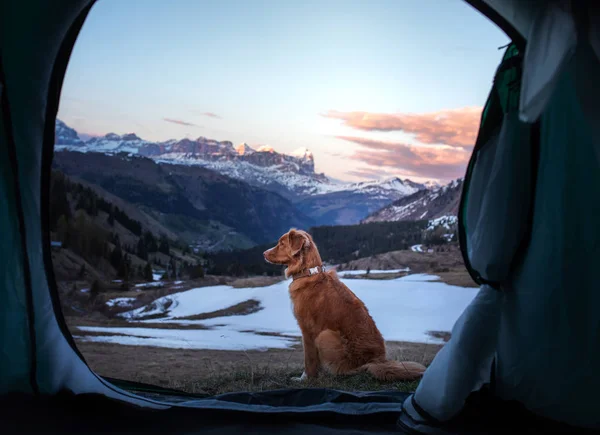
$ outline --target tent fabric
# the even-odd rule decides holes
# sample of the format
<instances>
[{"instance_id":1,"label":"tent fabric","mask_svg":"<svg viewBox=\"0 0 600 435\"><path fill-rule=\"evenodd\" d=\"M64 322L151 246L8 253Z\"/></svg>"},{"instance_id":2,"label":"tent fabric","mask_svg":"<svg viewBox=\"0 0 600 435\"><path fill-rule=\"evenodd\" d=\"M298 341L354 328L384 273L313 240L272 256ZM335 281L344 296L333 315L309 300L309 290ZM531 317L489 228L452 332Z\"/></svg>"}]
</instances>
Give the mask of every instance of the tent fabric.
<instances>
[{"instance_id":1,"label":"tent fabric","mask_svg":"<svg viewBox=\"0 0 600 435\"><path fill-rule=\"evenodd\" d=\"M454 433L466 432L469 425L503 425L511 416L536 415L578 426L600 427L594 413L599 407L600 378L593 373L600 362L597 280L592 271L599 244L600 202L591 200L600 194L599 106L594 77L598 77L598 9L593 7L585 33L581 18L573 19L578 37L573 46L573 32L562 33L565 7L543 13L544 1L467 0L505 30L515 41L506 51L485 109L475 150L468 169L460 212L461 243L470 273L483 287L456 323L451 340L437 356L414 395L395 392L358 393L305 389L251 393L245 392L213 397L191 396L102 378L92 371L78 351L62 316L52 272L48 223L49 176L53 149L54 128L62 82L73 43L94 0L59 2L26 0L18 2L0 2L0 204L0 297L0 404L0 421L23 423L10 404L37 418L26 421L32 429L43 430L55 416L55 423L66 429L115 429L118 415L133 418L138 426L129 425L127 431L141 428L134 414L148 422L147 431L180 428L224 433L242 430L241 422L253 421L254 429L346 433L356 432L387 433L416 430L426 433L442 433L450 422ZM521 108L534 108L527 119L538 121L530 126L518 119L519 95L525 95ZM545 59L544 37L563 50L557 58ZM507 406L514 401L525 409ZM535 69L543 61L547 70ZM539 420L531 416L532 428Z\"/></svg>"},{"instance_id":2,"label":"tent fabric","mask_svg":"<svg viewBox=\"0 0 600 435\"><path fill-rule=\"evenodd\" d=\"M575 54L561 75L548 105L541 118L540 153L532 237L526 254L510 284L510 289L505 296L499 339L497 373L497 392L499 396L517 399L539 414L600 429L597 411L600 407L600 400L595 393L600 385L600 377L595 373L600 363L600 297L595 269L600 248L600 203L594 199L600 197L600 162L596 155L591 126L583 113L577 83L586 75L599 76L600 64L587 43L579 44Z\"/></svg>"},{"instance_id":3,"label":"tent fabric","mask_svg":"<svg viewBox=\"0 0 600 435\"><path fill-rule=\"evenodd\" d=\"M532 141L511 139L510 146L522 144L522 152L500 154L514 161L510 165L496 152L492 163L474 153L464 188L466 213L461 216L466 251L476 275L500 280L495 297L486 285L456 323L451 340L436 357L413 396L405 401L403 412L419 426L450 421L458 415L471 392L488 383L495 395L506 400L516 400L538 415L591 429L600 429L600 400L596 393L600 387L600 377L594 372L600 363L600 296L594 271L600 247L600 204L595 198L600 197L600 163L596 130L598 109L590 113L592 105L587 94L599 95L589 77L600 77L600 64L590 43L582 39L559 72L539 118L539 127L533 130ZM486 195L495 191L495 186L486 187L484 194L473 193L479 165L489 177L488 183L500 182L503 191L513 193L500 195L496 203L485 202ZM516 235L522 235L522 224L528 208L532 210L529 227L518 251L514 251ZM527 165L519 161L521 155L533 163L530 167L535 180L528 188ZM481 220L489 206L495 207L501 219ZM513 113L504 115L504 122L511 117L516 129L521 129ZM473 207L480 217L475 224L468 210ZM479 230L485 239L470 245ZM503 246L497 245L498 233L509 242ZM498 174L493 165L504 165L506 169ZM487 240L492 244L489 253L485 248ZM502 145L499 140L490 144L497 147ZM485 132L485 118L479 135ZM529 205L527 191L533 193ZM509 233L512 225L516 234ZM511 209L518 214L505 213Z\"/></svg>"},{"instance_id":4,"label":"tent fabric","mask_svg":"<svg viewBox=\"0 0 600 435\"><path fill-rule=\"evenodd\" d=\"M534 20L528 36L528 43L525 55L525 73L523 79L519 114L522 121L531 122L537 120L548 103L563 67L573 54L578 38L577 29L574 19L570 1L554 1L546 8L540 11Z\"/></svg>"},{"instance_id":5,"label":"tent fabric","mask_svg":"<svg viewBox=\"0 0 600 435\"><path fill-rule=\"evenodd\" d=\"M498 114L494 119L485 119L481 129L493 129L492 136L475 151L470 164L472 169L468 178L468 200L465 204L464 225L468 230L467 238L465 244L470 265L485 282L501 283L507 278L512 262L528 230L528 217L530 213L530 201L533 187L531 182L532 148L531 142L532 134L531 126L520 122L517 116L518 86L520 79L521 66L517 51L513 47L509 47L506 52L513 54L505 57L499 68L495 80L496 84L490 98L490 110ZM501 125L495 125L499 120ZM496 231L490 232L491 227ZM485 124L492 123L490 127Z\"/></svg>"}]
</instances>

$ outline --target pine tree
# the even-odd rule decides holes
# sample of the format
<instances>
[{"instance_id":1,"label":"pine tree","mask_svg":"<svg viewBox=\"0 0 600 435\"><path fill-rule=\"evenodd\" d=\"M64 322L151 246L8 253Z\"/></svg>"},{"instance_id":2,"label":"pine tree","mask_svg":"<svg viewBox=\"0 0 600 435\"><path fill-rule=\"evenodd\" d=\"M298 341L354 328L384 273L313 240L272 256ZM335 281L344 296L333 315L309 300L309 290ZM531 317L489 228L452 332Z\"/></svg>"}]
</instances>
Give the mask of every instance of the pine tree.
<instances>
[{"instance_id":1,"label":"pine tree","mask_svg":"<svg viewBox=\"0 0 600 435\"><path fill-rule=\"evenodd\" d=\"M140 258L144 260L148 260L148 254L145 243L144 242L142 238L140 238L137 244L136 255Z\"/></svg>"},{"instance_id":2,"label":"pine tree","mask_svg":"<svg viewBox=\"0 0 600 435\"><path fill-rule=\"evenodd\" d=\"M177 280L177 265L175 260L174 257L171 257L170 261L170 265L169 269L171 273L171 279L175 280L176 278Z\"/></svg>"},{"instance_id":3,"label":"pine tree","mask_svg":"<svg viewBox=\"0 0 600 435\"><path fill-rule=\"evenodd\" d=\"M93 299L91 300L95 300L99 294L102 290L102 287L100 282L96 279L92 284L91 288L90 289L90 297Z\"/></svg>"},{"instance_id":4,"label":"pine tree","mask_svg":"<svg viewBox=\"0 0 600 435\"><path fill-rule=\"evenodd\" d=\"M82 263L81 267L78 274L78 279L84 279L86 271L85 264L86 263Z\"/></svg>"},{"instance_id":5,"label":"pine tree","mask_svg":"<svg viewBox=\"0 0 600 435\"><path fill-rule=\"evenodd\" d=\"M120 245L117 244L113 250L111 254L109 259L110 263L115 269L119 270L123 262L123 255L121 250Z\"/></svg>"},{"instance_id":6,"label":"pine tree","mask_svg":"<svg viewBox=\"0 0 600 435\"><path fill-rule=\"evenodd\" d=\"M161 236L161 238L159 246L158 251L166 255L170 255L170 252L168 240L165 236Z\"/></svg>"},{"instance_id":7,"label":"pine tree","mask_svg":"<svg viewBox=\"0 0 600 435\"><path fill-rule=\"evenodd\" d=\"M110 209L109 214L107 220L110 226L113 227L114 227L115 220L114 215L114 210L112 206L110 206Z\"/></svg>"},{"instance_id":8,"label":"pine tree","mask_svg":"<svg viewBox=\"0 0 600 435\"><path fill-rule=\"evenodd\" d=\"M129 278L129 268L126 261L122 261L119 266L117 270L117 277L122 279L126 282Z\"/></svg>"},{"instance_id":9,"label":"pine tree","mask_svg":"<svg viewBox=\"0 0 600 435\"><path fill-rule=\"evenodd\" d=\"M146 263L143 273L143 277L145 281L150 282L154 281L153 280L153 272L150 263Z\"/></svg>"},{"instance_id":10,"label":"pine tree","mask_svg":"<svg viewBox=\"0 0 600 435\"><path fill-rule=\"evenodd\" d=\"M147 252L157 252L158 250L158 246L156 240L154 236L150 231L146 231L144 234L144 241L146 248Z\"/></svg>"}]
</instances>

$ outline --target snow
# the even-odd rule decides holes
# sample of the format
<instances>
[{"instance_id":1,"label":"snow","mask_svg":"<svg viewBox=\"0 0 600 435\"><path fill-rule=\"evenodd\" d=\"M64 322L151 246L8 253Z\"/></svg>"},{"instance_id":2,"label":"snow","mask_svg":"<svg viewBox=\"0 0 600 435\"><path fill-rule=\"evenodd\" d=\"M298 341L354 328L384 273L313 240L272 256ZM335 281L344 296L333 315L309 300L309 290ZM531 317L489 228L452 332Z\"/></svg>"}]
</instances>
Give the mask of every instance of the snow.
<instances>
[{"instance_id":1,"label":"snow","mask_svg":"<svg viewBox=\"0 0 600 435\"><path fill-rule=\"evenodd\" d=\"M449 230L457 224L458 220L457 216L451 215L445 215L438 218L429 221L427 231L431 231L440 226L442 226L447 230Z\"/></svg>"},{"instance_id":2,"label":"snow","mask_svg":"<svg viewBox=\"0 0 600 435\"><path fill-rule=\"evenodd\" d=\"M161 279L164 274L164 272L159 272L153 271L152 276L154 281L157 281Z\"/></svg>"},{"instance_id":3,"label":"snow","mask_svg":"<svg viewBox=\"0 0 600 435\"><path fill-rule=\"evenodd\" d=\"M298 339L288 337L266 336L236 331L208 330L181 330L128 327L107 328L99 327L78 327L79 330L93 332L105 332L109 328L111 333L125 335L107 336L82 336L76 337L81 341L112 343L126 345L135 345L171 348L197 349L234 350L250 350L285 349L298 343Z\"/></svg>"},{"instance_id":4,"label":"snow","mask_svg":"<svg viewBox=\"0 0 600 435\"><path fill-rule=\"evenodd\" d=\"M126 297L119 297L121 298L116 298L108 300L106 303L107 306L112 307L116 306L119 307L131 307L132 303L135 302L136 298Z\"/></svg>"},{"instance_id":5,"label":"snow","mask_svg":"<svg viewBox=\"0 0 600 435\"><path fill-rule=\"evenodd\" d=\"M422 243L417 245L414 245L410 247L411 251L416 252L424 252Z\"/></svg>"},{"instance_id":6,"label":"snow","mask_svg":"<svg viewBox=\"0 0 600 435\"><path fill-rule=\"evenodd\" d=\"M301 147L293 151L290 155L301 159L312 159L313 155L311 151L305 147Z\"/></svg>"},{"instance_id":7,"label":"snow","mask_svg":"<svg viewBox=\"0 0 600 435\"><path fill-rule=\"evenodd\" d=\"M152 282L136 284L135 287L138 288L144 288L161 287L165 285L165 283L161 281L156 281Z\"/></svg>"},{"instance_id":8,"label":"snow","mask_svg":"<svg viewBox=\"0 0 600 435\"><path fill-rule=\"evenodd\" d=\"M225 285L197 288L159 298L150 305L120 314L130 321L143 324L144 322L189 325L201 325L210 329L192 329L180 330L153 328L125 328L95 327L94 332L119 333L127 336L97 336L84 339L126 344L203 349L258 349L290 346L295 343L288 338L263 336L252 332L263 332L302 337L292 312L287 280L268 287L256 288L233 288ZM450 331L455 321L477 293L478 289L451 286L439 281L435 275L415 274L392 280L341 279L365 303L386 340L395 341L442 343L441 339L430 337L428 331ZM251 299L258 301L262 309L251 314L223 317L201 320L188 320L176 319L226 308ZM142 316L163 314L162 318L144 321Z\"/></svg>"},{"instance_id":9,"label":"snow","mask_svg":"<svg viewBox=\"0 0 600 435\"><path fill-rule=\"evenodd\" d=\"M260 146L256 151L257 152L266 152L271 153L275 152L274 148L270 146L262 145L264 146Z\"/></svg>"},{"instance_id":10,"label":"snow","mask_svg":"<svg viewBox=\"0 0 600 435\"><path fill-rule=\"evenodd\" d=\"M370 274L392 274L404 272L407 272L411 269L407 268L402 268L404 269L381 270L370 270ZM337 271L337 272L339 276L350 275L362 275L367 273L367 271L365 270L340 270L342 271Z\"/></svg>"}]
</instances>

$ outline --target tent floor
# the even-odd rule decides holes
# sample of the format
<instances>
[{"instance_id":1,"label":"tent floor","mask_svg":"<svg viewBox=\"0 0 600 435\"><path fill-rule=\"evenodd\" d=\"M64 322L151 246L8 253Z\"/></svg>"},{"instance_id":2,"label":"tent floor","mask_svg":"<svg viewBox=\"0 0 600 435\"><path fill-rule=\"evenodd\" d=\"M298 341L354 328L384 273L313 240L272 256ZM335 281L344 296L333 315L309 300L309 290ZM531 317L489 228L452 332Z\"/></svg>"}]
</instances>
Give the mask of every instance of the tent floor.
<instances>
[{"instance_id":1,"label":"tent floor","mask_svg":"<svg viewBox=\"0 0 600 435\"><path fill-rule=\"evenodd\" d=\"M257 412L206 409L191 407L176 407L166 410L155 410L143 409L94 394L74 396L68 392L51 397L36 397L20 394L14 394L0 398L0 433L110 433L233 434L243 433L254 434L281 433L318 435L323 434L390 434L413 433L409 425L397 424L401 409L400 402L397 411L376 412L359 415L351 415L328 411L318 411L306 413L287 412L278 414ZM442 428L431 427L428 433L448 434L565 433L598 433L579 430L535 417L517 405L496 400L483 393L472 397L469 404L455 422ZM271 406L307 406L305 401L320 400L336 403L342 409L345 403L372 403L375 407L382 394L362 395L315 389L311 390L293 390L255 394L245 393L221 396L224 401L247 405L264 404L271 402ZM408 394L395 392L390 398L395 404Z\"/></svg>"}]
</instances>

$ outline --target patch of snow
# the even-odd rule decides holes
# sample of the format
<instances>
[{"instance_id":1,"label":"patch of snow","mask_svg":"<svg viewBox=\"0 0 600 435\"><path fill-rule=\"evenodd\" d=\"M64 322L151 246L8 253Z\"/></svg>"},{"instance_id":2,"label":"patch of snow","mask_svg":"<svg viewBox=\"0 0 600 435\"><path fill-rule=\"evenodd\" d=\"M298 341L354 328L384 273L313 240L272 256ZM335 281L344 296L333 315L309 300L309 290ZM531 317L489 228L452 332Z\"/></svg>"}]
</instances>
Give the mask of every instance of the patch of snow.
<instances>
[{"instance_id":1,"label":"patch of snow","mask_svg":"<svg viewBox=\"0 0 600 435\"><path fill-rule=\"evenodd\" d=\"M458 220L457 216L451 215L446 215L429 221L427 231L431 231L440 226L441 226L447 230L449 230L457 224Z\"/></svg>"},{"instance_id":2,"label":"patch of snow","mask_svg":"<svg viewBox=\"0 0 600 435\"><path fill-rule=\"evenodd\" d=\"M153 271L152 276L154 281L159 281L162 277L164 274L164 272L160 273L160 272Z\"/></svg>"},{"instance_id":3,"label":"patch of snow","mask_svg":"<svg viewBox=\"0 0 600 435\"><path fill-rule=\"evenodd\" d=\"M116 306L119 307L131 307L132 303L136 300L136 298L126 297L119 297L121 298L116 298L108 300L106 303L107 306L112 307Z\"/></svg>"},{"instance_id":4,"label":"patch of snow","mask_svg":"<svg viewBox=\"0 0 600 435\"><path fill-rule=\"evenodd\" d=\"M152 314L165 314L164 319L147 320L153 323L200 324L226 335L245 331L268 332L300 337L301 333L291 309L287 280L268 287L254 288L234 288L227 286L202 287L171 295L158 299L148 306L122 314L131 321ZM416 274L393 280L377 281L365 279L341 279L366 305L386 340L393 341L426 342L442 343L444 340L431 338L427 331L450 331L455 321L477 293L478 289L453 286L437 281L439 277L423 274ZM216 311L251 299L259 301L262 310L246 315L228 316L203 320L182 320L174 318ZM206 331L180 331L165 333L160 329L152 329L152 337L158 340L165 340L165 334L201 334ZM108 327L103 330L107 332L118 332L118 329ZM111 342L125 342L118 337L113 337Z\"/></svg>"},{"instance_id":5,"label":"patch of snow","mask_svg":"<svg viewBox=\"0 0 600 435\"><path fill-rule=\"evenodd\" d=\"M238 350L255 350L284 349L299 343L297 339L288 337L268 336L232 330L212 329L214 330L191 329L183 330L125 327L108 328L104 327L77 327L82 331L126 334L122 336L79 336L77 340L128 345L150 346L170 348L191 349Z\"/></svg>"},{"instance_id":6,"label":"patch of snow","mask_svg":"<svg viewBox=\"0 0 600 435\"><path fill-rule=\"evenodd\" d=\"M164 282L160 281L156 281L152 282L136 284L135 287L138 288L145 288L160 287L165 285Z\"/></svg>"},{"instance_id":7,"label":"patch of snow","mask_svg":"<svg viewBox=\"0 0 600 435\"><path fill-rule=\"evenodd\" d=\"M381 270L370 270L370 274L392 274L411 271L410 270L409 268L401 268L403 269ZM341 271L337 271L337 272L339 276L348 275L362 275L367 273L367 271L365 270L343 270Z\"/></svg>"},{"instance_id":8,"label":"patch of snow","mask_svg":"<svg viewBox=\"0 0 600 435\"><path fill-rule=\"evenodd\" d=\"M84 288L80 290L80 292L85 293L89 292L90 289L86 288Z\"/></svg>"},{"instance_id":9,"label":"patch of snow","mask_svg":"<svg viewBox=\"0 0 600 435\"><path fill-rule=\"evenodd\" d=\"M424 252L422 243L417 245L414 245L410 247L411 251L416 252Z\"/></svg>"}]
</instances>

